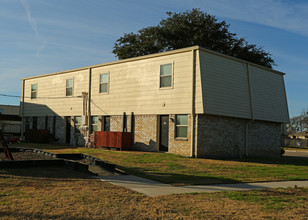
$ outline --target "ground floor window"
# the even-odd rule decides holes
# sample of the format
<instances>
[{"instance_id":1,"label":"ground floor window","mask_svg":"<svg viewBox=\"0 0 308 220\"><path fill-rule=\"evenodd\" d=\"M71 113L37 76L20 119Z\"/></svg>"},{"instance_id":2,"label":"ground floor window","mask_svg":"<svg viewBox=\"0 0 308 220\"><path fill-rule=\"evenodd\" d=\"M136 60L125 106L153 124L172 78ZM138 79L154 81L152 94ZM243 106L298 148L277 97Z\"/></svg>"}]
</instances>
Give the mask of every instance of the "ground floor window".
<instances>
[{"instance_id":1,"label":"ground floor window","mask_svg":"<svg viewBox=\"0 0 308 220\"><path fill-rule=\"evenodd\" d=\"M92 134L93 132L98 130L98 116L91 116L91 130Z\"/></svg>"},{"instance_id":2,"label":"ground floor window","mask_svg":"<svg viewBox=\"0 0 308 220\"><path fill-rule=\"evenodd\" d=\"M75 133L80 133L81 120L81 116L75 116L74 120L75 128Z\"/></svg>"},{"instance_id":3,"label":"ground floor window","mask_svg":"<svg viewBox=\"0 0 308 220\"><path fill-rule=\"evenodd\" d=\"M175 137L178 138L187 138L188 124L188 115L176 115L176 133Z\"/></svg>"}]
</instances>

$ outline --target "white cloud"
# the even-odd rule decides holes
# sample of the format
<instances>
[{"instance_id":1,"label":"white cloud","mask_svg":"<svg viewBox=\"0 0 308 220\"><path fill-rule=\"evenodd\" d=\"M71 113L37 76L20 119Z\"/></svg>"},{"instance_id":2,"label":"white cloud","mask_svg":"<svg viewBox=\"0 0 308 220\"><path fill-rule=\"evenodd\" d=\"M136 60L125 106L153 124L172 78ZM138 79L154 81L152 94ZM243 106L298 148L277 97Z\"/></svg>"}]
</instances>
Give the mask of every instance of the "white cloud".
<instances>
[{"instance_id":1,"label":"white cloud","mask_svg":"<svg viewBox=\"0 0 308 220\"><path fill-rule=\"evenodd\" d=\"M34 32L37 37L40 37L40 35L37 28L37 24L35 20L32 16L31 14L31 10L29 5L27 1L28 0L21 0L22 3L26 12L27 17L28 21Z\"/></svg>"},{"instance_id":2,"label":"white cloud","mask_svg":"<svg viewBox=\"0 0 308 220\"><path fill-rule=\"evenodd\" d=\"M28 4L27 0L21 0L21 2L25 10L27 17L28 22L35 34L37 38L41 41L40 44L40 45L36 53L36 56L39 56L41 51L43 50L47 43L47 42L40 34L38 30L37 24L36 20L32 17L31 13L31 9L29 4Z\"/></svg>"}]
</instances>

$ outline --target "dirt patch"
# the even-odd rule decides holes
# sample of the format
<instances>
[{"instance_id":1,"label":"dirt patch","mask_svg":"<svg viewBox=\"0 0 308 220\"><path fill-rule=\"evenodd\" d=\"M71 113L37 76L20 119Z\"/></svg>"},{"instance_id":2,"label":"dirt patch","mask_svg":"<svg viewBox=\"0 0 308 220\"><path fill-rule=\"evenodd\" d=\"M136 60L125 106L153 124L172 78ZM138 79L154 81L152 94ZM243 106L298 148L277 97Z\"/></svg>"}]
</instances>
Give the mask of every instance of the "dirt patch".
<instances>
[{"instance_id":1,"label":"dirt patch","mask_svg":"<svg viewBox=\"0 0 308 220\"><path fill-rule=\"evenodd\" d=\"M39 153L27 152L12 152L12 157L13 155L14 160L45 160L58 159L53 157L52 156L40 154ZM4 153L2 151L0 154L0 161L3 161L8 160L10 159L6 158Z\"/></svg>"}]
</instances>

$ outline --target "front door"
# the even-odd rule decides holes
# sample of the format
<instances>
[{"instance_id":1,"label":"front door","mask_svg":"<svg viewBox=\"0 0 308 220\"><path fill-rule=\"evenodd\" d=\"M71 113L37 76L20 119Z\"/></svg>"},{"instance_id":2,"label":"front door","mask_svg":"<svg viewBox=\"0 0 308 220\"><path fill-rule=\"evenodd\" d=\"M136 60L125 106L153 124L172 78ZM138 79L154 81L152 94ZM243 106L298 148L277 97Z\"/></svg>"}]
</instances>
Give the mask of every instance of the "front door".
<instances>
[{"instance_id":1,"label":"front door","mask_svg":"<svg viewBox=\"0 0 308 220\"><path fill-rule=\"evenodd\" d=\"M70 120L72 119L69 117L65 117L65 121L66 125L65 123L66 129L66 144L70 144L70 139L71 125Z\"/></svg>"},{"instance_id":2,"label":"front door","mask_svg":"<svg viewBox=\"0 0 308 220\"><path fill-rule=\"evenodd\" d=\"M159 151L168 151L168 147L169 133L169 116L167 115L163 115L161 116L160 117L160 136Z\"/></svg>"}]
</instances>

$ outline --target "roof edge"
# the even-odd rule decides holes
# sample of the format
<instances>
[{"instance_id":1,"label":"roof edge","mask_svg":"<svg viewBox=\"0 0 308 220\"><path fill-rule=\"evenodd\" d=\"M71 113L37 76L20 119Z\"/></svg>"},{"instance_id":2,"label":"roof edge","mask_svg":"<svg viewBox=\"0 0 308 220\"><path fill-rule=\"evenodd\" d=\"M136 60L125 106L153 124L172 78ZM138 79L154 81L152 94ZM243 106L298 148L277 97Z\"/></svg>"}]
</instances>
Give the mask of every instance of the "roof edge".
<instances>
[{"instance_id":1,"label":"roof edge","mask_svg":"<svg viewBox=\"0 0 308 220\"><path fill-rule=\"evenodd\" d=\"M240 62L244 63L261 68L265 70L273 72L281 75L285 75L285 73L257 64L241 59L220 53L203 47L197 46L191 46L193 47L188 47L180 49L152 54L141 56L131 58L104 63L88 66L67 70L56 72L44 74L39 75L30 77L22 78L22 80L26 80L44 77L55 75L63 74L76 71L80 71L89 69L94 68L101 67L118 64L136 61L146 59L175 54L186 52L188 52L192 50L198 50L202 51L216 55Z\"/></svg>"},{"instance_id":2,"label":"roof edge","mask_svg":"<svg viewBox=\"0 0 308 220\"><path fill-rule=\"evenodd\" d=\"M197 50L201 47L197 46L193 46L191 47L190 47L163 52L152 54L141 56L131 58L120 60L104 63L88 66L78 68L67 70L56 72L39 75L30 77L22 78L22 80L26 80L44 77L55 75L63 74L76 71L86 70L92 68L102 67L112 65L135 61L140 60L164 56L181 53L186 52L188 52L192 50Z\"/></svg>"},{"instance_id":3,"label":"roof edge","mask_svg":"<svg viewBox=\"0 0 308 220\"><path fill-rule=\"evenodd\" d=\"M230 59L244 63L248 64L252 66L258 67L263 69L266 70L282 75L286 75L286 73L276 70L273 69L268 67L263 66L259 64L255 64L255 63L238 58L228 55L226 55L222 53L207 49L203 47L199 47L201 51L207 52L213 54Z\"/></svg>"}]
</instances>

